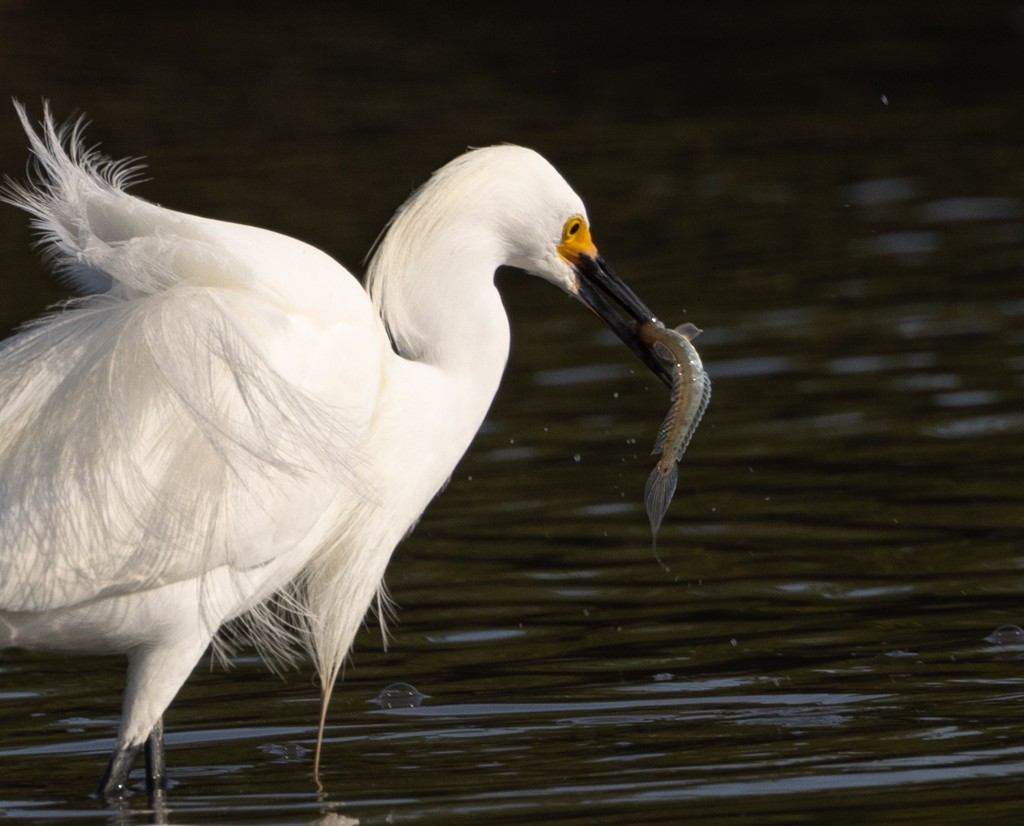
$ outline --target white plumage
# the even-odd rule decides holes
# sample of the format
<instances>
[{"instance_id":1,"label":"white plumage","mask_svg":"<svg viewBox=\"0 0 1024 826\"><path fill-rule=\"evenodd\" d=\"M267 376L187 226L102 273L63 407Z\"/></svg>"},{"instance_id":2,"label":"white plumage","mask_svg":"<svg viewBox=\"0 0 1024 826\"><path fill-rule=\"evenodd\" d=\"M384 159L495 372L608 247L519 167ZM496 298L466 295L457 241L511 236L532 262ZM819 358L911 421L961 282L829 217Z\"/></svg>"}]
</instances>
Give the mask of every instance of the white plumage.
<instances>
[{"instance_id":1,"label":"white plumage","mask_svg":"<svg viewBox=\"0 0 1024 826\"><path fill-rule=\"evenodd\" d=\"M117 748L102 791L108 797L121 791L133 758L222 624L249 612L249 629L263 649L288 655L296 642L312 655L328 695L359 626L380 587L390 554L452 472L479 427L498 386L508 353L510 328L492 277L500 265L514 265L545 278L585 301L644 357L594 286L610 292L634 319L651 316L595 255L581 200L550 165L530 149L502 146L471 151L442 168L397 212L369 267L366 292L341 265L311 246L273 232L174 212L124 192L136 169L82 149L78 125L60 131L48 110L39 136L18 106L36 164L28 185L9 185L5 199L29 212L58 271L83 293L18 333L0 348L0 646L125 653L131 658Z\"/></svg>"}]
</instances>

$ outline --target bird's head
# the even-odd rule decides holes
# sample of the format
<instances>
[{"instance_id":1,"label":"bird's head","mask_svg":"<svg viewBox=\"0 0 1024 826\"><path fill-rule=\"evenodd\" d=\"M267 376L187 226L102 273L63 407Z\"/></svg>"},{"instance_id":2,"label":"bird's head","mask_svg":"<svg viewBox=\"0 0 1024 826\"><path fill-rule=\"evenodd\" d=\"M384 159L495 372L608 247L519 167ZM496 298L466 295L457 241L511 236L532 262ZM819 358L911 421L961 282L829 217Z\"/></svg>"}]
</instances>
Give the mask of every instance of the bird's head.
<instances>
[{"instance_id":1,"label":"bird's head","mask_svg":"<svg viewBox=\"0 0 1024 826\"><path fill-rule=\"evenodd\" d=\"M604 261L594 243L584 202L549 162L532 150L512 145L500 145L470 150L439 169L399 210L382 242L367 279L371 293L381 305L387 289L402 299L385 308L386 321L404 354L421 353L430 338L423 328L442 314L420 313L414 323L411 315L442 295L465 302L482 276L491 281L495 267L506 265L534 274L560 287L588 307L668 386L673 382L670 371L637 336L637 325L655 318L650 310ZM434 279L422 278L424 272L434 273ZM455 263L455 255L462 256L462 265Z\"/></svg>"},{"instance_id":2,"label":"bird's head","mask_svg":"<svg viewBox=\"0 0 1024 826\"><path fill-rule=\"evenodd\" d=\"M606 323L619 338L666 384L671 385L673 376L666 366L637 335L637 325L656 319L650 309L602 258L593 239L587 214L582 200L559 173L536 152L518 147L494 147L487 151L508 153L507 162L514 167L506 172L507 185L502 189L502 207L493 213L501 218L500 231L508 248L506 263L548 280L572 295Z\"/></svg>"}]
</instances>

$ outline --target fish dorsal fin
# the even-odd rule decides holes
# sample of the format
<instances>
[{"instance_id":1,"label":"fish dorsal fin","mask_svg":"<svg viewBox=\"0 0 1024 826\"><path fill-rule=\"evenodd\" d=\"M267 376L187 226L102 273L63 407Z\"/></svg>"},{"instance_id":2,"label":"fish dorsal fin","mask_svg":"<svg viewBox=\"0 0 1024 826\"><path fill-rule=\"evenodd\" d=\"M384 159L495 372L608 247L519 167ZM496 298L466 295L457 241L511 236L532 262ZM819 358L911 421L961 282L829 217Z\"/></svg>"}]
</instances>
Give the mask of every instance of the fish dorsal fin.
<instances>
[{"instance_id":1,"label":"fish dorsal fin","mask_svg":"<svg viewBox=\"0 0 1024 826\"><path fill-rule=\"evenodd\" d=\"M676 327L674 331L683 336L687 341L691 341L695 338L703 331L692 323L686 322Z\"/></svg>"}]
</instances>

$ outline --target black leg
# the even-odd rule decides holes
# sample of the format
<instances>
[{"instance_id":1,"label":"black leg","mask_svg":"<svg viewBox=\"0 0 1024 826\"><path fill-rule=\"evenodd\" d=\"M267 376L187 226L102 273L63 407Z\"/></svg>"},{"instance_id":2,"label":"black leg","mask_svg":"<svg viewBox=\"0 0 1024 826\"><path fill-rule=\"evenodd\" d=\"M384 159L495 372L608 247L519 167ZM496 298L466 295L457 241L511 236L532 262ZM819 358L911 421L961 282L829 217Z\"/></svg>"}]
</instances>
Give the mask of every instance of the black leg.
<instances>
[{"instance_id":1,"label":"black leg","mask_svg":"<svg viewBox=\"0 0 1024 826\"><path fill-rule=\"evenodd\" d=\"M128 777L135 760L142 748L143 743L125 748L117 744L97 792L97 796L106 804L116 803L124 799L128 783Z\"/></svg>"},{"instance_id":2,"label":"black leg","mask_svg":"<svg viewBox=\"0 0 1024 826\"><path fill-rule=\"evenodd\" d=\"M112 804L122 802L126 796L131 769L140 752L145 746L146 778L146 787L150 808L157 810L166 809L166 791L167 787L165 765L162 717L158 719L146 741L137 745L128 747L116 746L96 795L105 803Z\"/></svg>"},{"instance_id":3,"label":"black leg","mask_svg":"<svg viewBox=\"0 0 1024 826\"><path fill-rule=\"evenodd\" d=\"M150 808L157 810L166 808L166 793L167 789L162 718L158 718L145 744L146 772L146 785Z\"/></svg>"}]
</instances>

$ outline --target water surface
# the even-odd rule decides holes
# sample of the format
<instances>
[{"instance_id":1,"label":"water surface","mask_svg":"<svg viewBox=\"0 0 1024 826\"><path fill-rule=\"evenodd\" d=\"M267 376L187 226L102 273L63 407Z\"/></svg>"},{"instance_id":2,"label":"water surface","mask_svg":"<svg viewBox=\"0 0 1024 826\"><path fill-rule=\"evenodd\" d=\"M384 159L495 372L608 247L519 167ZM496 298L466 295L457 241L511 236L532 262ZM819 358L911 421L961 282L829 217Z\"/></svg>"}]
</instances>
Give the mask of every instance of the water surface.
<instances>
[{"instance_id":1,"label":"water surface","mask_svg":"<svg viewBox=\"0 0 1024 826\"><path fill-rule=\"evenodd\" d=\"M387 653L371 621L333 702L321 795L310 778L318 694L309 668L277 677L244 650L229 670L201 665L167 714L172 823L644 824L690 822L746 824L1019 822L1024 764L1024 643L1004 626L1024 626L1021 477L1024 455L1024 116L1019 97L1022 16L1013 2L937 9L930 3L827 5L789 2L693 11L680 31L638 14L609 18L591 8L572 38L549 18L439 20L424 11L348 15L313 6L270 20L213 8L195 16L84 10L57 20L28 4L0 4L0 90L92 116L90 137L117 155L146 154L152 179L136 191L175 208L272 227L319 244L354 268L395 206L434 168L467 145L516 140L545 152L585 196L601 251L670 324L692 321L705 330L697 342L715 388L711 406L683 461L678 492L653 553L641 495L668 395L590 315L542 283L511 271L499 277L513 321L513 358L490 418L451 483L395 557L387 578L399 611ZM116 726L124 663L9 652L0 655L0 817L15 822L146 822L142 793L116 818L85 796L99 780ZM9 329L64 293L42 277L20 214L0 211L5 294L0 320ZM2 170L24 169L24 145L12 114L0 118ZM412 704L379 700L389 685L406 682L425 696Z\"/></svg>"}]
</instances>

